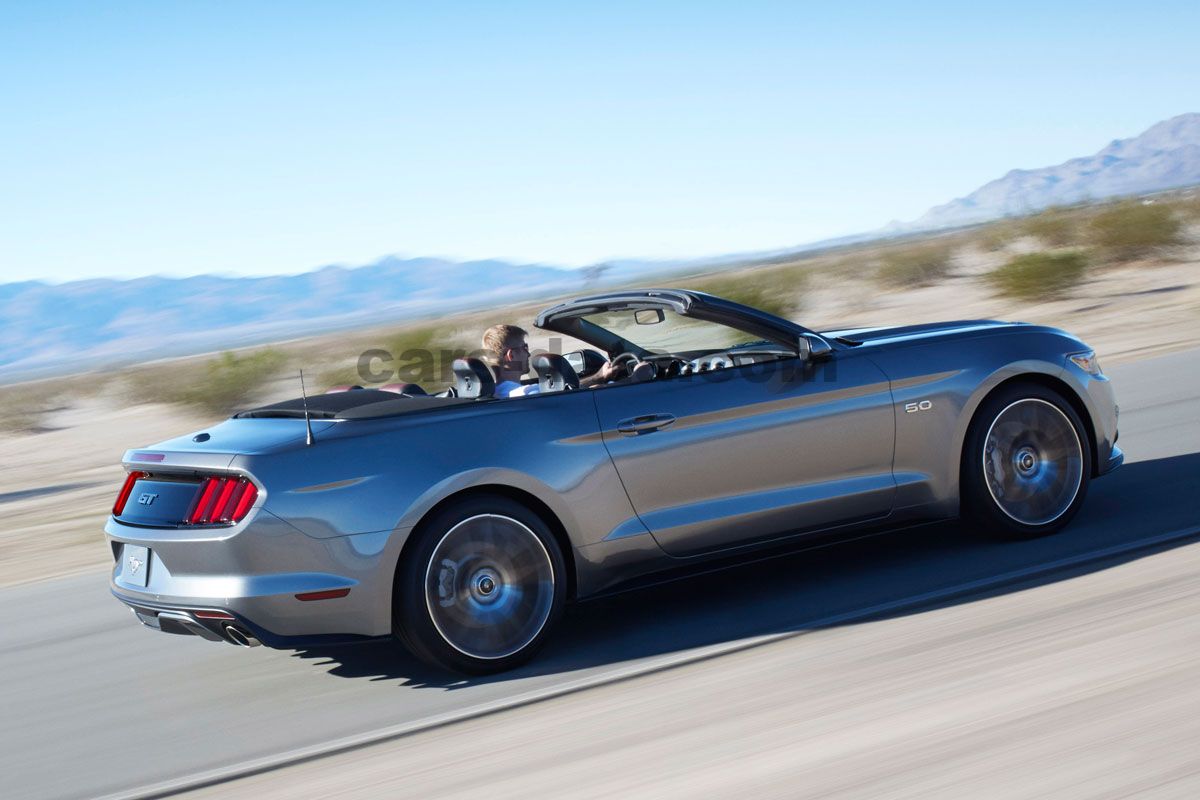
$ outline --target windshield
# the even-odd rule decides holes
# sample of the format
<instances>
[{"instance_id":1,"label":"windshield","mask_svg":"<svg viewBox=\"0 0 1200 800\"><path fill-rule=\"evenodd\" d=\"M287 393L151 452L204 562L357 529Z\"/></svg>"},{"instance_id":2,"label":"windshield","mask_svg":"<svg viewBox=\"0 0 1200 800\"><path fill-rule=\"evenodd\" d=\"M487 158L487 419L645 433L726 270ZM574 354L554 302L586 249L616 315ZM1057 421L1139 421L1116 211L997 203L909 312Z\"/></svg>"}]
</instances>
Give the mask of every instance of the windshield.
<instances>
[{"instance_id":1,"label":"windshield","mask_svg":"<svg viewBox=\"0 0 1200 800\"><path fill-rule=\"evenodd\" d=\"M736 346L758 342L761 338L728 326L681 315L664 307L662 320L651 324L638 323L634 309L615 310L586 315L582 319L620 337L646 351L657 354L703 351L725 350ZM655 319L653 315L644 309L640 312L643 318Z\"/></svg>"}]
</instances>

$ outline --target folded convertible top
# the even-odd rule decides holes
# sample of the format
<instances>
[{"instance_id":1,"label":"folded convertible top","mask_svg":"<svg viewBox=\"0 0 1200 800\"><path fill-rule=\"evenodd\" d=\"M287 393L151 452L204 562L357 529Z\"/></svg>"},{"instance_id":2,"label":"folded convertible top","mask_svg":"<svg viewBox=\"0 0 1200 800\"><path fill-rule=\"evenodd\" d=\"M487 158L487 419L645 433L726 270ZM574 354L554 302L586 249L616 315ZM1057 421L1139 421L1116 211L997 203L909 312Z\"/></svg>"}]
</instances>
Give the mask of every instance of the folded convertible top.
<instances>
[{"instance_id":1,"label":"folded convertible top","mask_svg":"<svg viewBox=\"0 0 1200 800\"><path fill-rule=\"evenodd\" d=\"M313 419L365 419L391 416L477 402L474 398L437 397L433 396L405 396L390 392L372 389L362 389L312 396L307 399L308 410ZM233 418L303 418L305 405L303 398L297 398L236 413Z\"/></svg>"}]
</instances>

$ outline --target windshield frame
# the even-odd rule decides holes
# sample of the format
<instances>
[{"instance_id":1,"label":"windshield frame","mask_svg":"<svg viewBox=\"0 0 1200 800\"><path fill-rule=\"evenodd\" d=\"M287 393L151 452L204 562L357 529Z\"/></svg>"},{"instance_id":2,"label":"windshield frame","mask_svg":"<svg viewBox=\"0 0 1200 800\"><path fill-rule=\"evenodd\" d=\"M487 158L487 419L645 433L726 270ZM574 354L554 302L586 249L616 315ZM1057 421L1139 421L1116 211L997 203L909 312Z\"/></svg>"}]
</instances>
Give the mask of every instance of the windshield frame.
<instances>
[{"instance_id":1,"label":"windshield frame","mask_svg":"<svg viewBox=\"0 0 1200 800\"><path fill-rule=\"evenodd\" d=\"M640 356L656 355L619 335L589 321L583 317L606 312L658 308L672 311L682 316L719 324L782 346L792 353L799 354L802 348L800 341L807 336L819 336L805 327L760 310L701 292L685 290L654 289L614 292L610 294L582 297L547 309L540 314L535 323L537 327L569 335L603 350L612 356L627 352Z\"/></svg>"},{"instance_id":2,"label":"windshield frame","mask_svg":"<svg viewBox=\"0 0 1200 800\"><path fill-rule=\"evenodd\" d=\"M582 326L591 326L605 333L624 348L624 352L632 352L644 358L656 355L682 355L688 353L705 354L764 344L779 346L763 339L759 335L719 322L703 320L691 315L678 314L672 309L656 309L665 315L661 321L651 324L638 323L634 315L644 310L640 309L610 309L579 317Z\"/></svg>"}]
</instances>

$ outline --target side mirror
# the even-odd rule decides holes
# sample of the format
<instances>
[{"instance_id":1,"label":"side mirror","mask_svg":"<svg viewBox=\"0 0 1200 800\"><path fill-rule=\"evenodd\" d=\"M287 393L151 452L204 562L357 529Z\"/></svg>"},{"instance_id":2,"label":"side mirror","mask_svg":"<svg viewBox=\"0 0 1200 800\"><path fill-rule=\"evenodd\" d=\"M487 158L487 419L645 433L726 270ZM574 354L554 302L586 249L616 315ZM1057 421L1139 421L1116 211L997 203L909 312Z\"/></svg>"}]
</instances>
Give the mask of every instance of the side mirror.
<instances>
[{"instance_id":1,"label":"side mirror","mask_svg":"<svg viewBox=\"0 0 1200 800\"><path fill-rule=\"evenodd\" d=\"M825 360L833 355L833 347L823 338L814 334L806 333L799 338L799 354L802 359L816 361Z\"/></svg>"}]
</instances>

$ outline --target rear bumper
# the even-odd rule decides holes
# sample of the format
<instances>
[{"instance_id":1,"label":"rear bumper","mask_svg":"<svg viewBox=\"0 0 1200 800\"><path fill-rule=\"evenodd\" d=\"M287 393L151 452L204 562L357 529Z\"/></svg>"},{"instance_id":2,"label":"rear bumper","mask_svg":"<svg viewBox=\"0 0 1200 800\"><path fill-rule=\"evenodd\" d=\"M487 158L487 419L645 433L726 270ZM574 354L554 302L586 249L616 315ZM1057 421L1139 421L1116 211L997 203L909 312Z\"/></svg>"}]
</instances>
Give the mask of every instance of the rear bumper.
<instances>
[{"instance_id":1,"label":"rear bumper","mask_svg":"<svg viewBox=\"0 0 1200 800\"><path fill-rule=\"evenodd\" d=\"M357 634L330 634L282 635L268 629L243 615L222 609L174 604L154 603L141 598L128 596L113 588L112 593L116 599L129 607L136 619L145 626L165 633L197 636L209 641L222 642L244 647L252 647L263 644L273 648L291 648L368 641L378 638ZM216 618L202 614L222 611L229 618Z\"/></svg>"},{"instance_id":2,"label":"rear bumper","mask_svg":"<svg viewBox=\"0 0 1200 800\"><path fill-rule=\"evenodd\" d=\"M138 621L147 627L166 633L197 636L210 641L222 641L239 646L256 646L262 642L249 628L249 623L228 612L217 609L197 609L155 605L112 591L115 597L129 607ZM220 618L206 617L198 614L218 612L229 616Z\"/></svg>"},{"instance_id":3,"label":"rear bumper","mask_svg":"<svg viewBox=\"0 0 1200 800\"><path fill-rule=\"evenodd\" d=\"M272 647L288 647L389 636L391 632L391 602L395 560L404 537L395 531L320 539L311 538L279 518L261 510L249 520L221 531L143 528L109 519L105 529L115 557L109 586L114 596L132 610L142 624L163 631L240 644L238 633ZM306 600L297 596L332 590L349 590L345 596ZM148 562L130 567L126 548L136 548L130 552ZM222 613L232 618L210 618Z\"/></svg>"}]
</instances>

